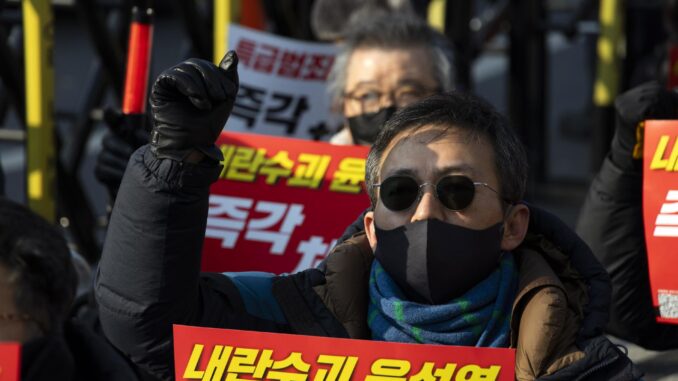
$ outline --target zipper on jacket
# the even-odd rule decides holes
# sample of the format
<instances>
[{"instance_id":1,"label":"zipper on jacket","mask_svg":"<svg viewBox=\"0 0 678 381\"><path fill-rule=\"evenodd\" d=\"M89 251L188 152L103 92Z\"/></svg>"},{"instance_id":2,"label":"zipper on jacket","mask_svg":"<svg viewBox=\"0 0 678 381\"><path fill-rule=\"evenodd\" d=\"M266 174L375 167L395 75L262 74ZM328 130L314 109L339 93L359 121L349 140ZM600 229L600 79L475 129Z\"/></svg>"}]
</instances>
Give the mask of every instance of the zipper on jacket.
<instances>
[{"instance_id":1,"label":"zipper on jacket","mask_svg":"<svg viewBox=\"0 0 678 381\"><path fill-rule=\"evenodd\" d=\"M612 364L618 360L619 358L619 353L614 356L616 357L610 358L594 366L583 373L578 377L573 381L578 381L583 380L587 377L596 372Z\"/></svg>"}]
</instances>

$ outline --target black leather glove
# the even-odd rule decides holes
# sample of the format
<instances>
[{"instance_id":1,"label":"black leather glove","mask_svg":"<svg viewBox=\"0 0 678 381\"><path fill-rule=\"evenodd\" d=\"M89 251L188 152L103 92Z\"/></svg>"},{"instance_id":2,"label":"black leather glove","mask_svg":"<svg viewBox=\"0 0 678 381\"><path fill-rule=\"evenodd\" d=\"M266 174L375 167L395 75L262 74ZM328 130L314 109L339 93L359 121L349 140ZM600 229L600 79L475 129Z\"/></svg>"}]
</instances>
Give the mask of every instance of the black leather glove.
<instances>
[{"instance_id":1,"label":"black leather glove","mask_svg":"<svg viewBox=\"0 0 678 381\"><path fill-rule=\"evenodd\" d=\"M149 133L144 127L146 115L124 115L117 111L106 109L104 116L104 120L108 126L110 131L105 135L102 141L102 149L97 157L94 172L97 179L106 186L110 196L114 200L130 157L135 150L144 144L148 143Z\"/></svg>"},{"instance_id":2,"label":"black leather glove","mask_svg":"<svg viewBox=\"0 0 678 381\"><path fill-rule=\"evenodd\" d=\"M162 72L153 84L150 99L152 113L153 129L151 133L151 150L159 158L167 158L178 161L185 161L196 149L215 161L222 161L222 154L214 144L225 124L233 107L239 84L237 70L238 58L234 51L229 51L224 57L218 67L208 61L197 59L190 59Z\"/></svg>"},{"instance_id":3,"label":"black leather glove","mask_svg":"<svg viewBox=\"0 0 678 381\"><path fill-rule=\"evenodd\" d=\"M616 118L616 129L611 145L610 159L623 170L641 171L642 167L643 130L639 124L643 121L649 119L674 119L678 117L678 94L653 81L638 86L618 96L615 102Z\"/></svg>"}]
</instances>

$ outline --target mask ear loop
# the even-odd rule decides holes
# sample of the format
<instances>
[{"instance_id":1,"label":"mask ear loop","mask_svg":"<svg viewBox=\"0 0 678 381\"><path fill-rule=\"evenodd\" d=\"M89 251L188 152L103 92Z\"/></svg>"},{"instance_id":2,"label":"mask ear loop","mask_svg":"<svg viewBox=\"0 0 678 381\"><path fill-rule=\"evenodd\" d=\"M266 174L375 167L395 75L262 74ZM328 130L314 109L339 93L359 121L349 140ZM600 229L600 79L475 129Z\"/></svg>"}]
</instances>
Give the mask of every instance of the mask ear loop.
<instances>
[{"instance_id":1,"label":"mask ear loop","mask_svg":"<svg viewBox=\"0 0 678 381\"><path fill-rule=\"evenodd\" d=\"M509 203L508 207L504 213L502 220L502 225L500 228L500 236L503 240L503 237L505 229L508 216L516 205L516 203ZM505 252L503 250L502 253L499 257L499 262L500 262Z\"/></svg>"}]
</instances>

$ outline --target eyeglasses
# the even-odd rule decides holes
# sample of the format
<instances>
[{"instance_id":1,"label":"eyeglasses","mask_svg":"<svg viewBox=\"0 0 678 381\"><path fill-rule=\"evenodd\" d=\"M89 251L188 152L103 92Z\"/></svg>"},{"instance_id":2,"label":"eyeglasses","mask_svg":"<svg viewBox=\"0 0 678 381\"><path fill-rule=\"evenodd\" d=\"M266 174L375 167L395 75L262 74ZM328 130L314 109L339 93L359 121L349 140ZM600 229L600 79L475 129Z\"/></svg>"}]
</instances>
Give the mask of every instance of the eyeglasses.
<instances>
[{"instance_id":1,"label":"eyeglasses","mask_svg":"<svg viewBox=\"0 0 678 381\"><path fill-rule=\"evenodd\" d=\"M380 198L383 204L389 209L393 211L402 211L407 209L420 200L422 196L424 186L429 185L435 186L435 194L438 200L448 209L454 211L460 211L466 208L472 203L475 193L476 186L483 186L497 194L501 200L512 205L511 201L503 197L494 189L486 183L480 182L474 182L466 176L456 175L451 175L443 177L435 184L429 183L418 184L414 179L408 176L401 176L397 175L388 178L378 184L373 184L372 187L380 187Z\"/></svg>"},{"instance_id":2,"label":"eyeglasses","mask_svg":"<svg viewBox=\"0 0 678 381\"><path fill-rule=\"evenodd\" d=\"M344 96L349 99L359 102L362 114L378 112L382 105L387 103L383 102L385 96L388 96L391 103L398 108L402 108L423 98L438 91L437 89L432 89L421 86L411 85L403 86L388 92L384 92L374 89L359 89L346 93Z\"/></svg>"}]
</instances>

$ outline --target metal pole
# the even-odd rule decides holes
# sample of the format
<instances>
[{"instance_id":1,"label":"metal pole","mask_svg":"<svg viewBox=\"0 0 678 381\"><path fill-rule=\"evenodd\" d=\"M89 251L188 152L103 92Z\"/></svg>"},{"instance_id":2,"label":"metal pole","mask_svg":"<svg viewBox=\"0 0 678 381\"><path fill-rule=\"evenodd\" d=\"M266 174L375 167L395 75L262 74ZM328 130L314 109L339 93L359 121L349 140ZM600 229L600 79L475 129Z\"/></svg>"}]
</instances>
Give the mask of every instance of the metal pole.
<instances>
[{"instance_id":1,"label":"metal pole","mask_svg":"<svg viewBox=\"0 0 678 381\"><path fill-rule=\"evenodd\" d=\"M451 40L455 50L454 60L455 68L455 80L457 88L466 91L472 91L471 65L473 60L474 48L471 32L469 25L471 18L473 5L471 0L455 0L446 3L445 32L446 36Z\"/></svg>"},{"instance_id":2,"label":"metal pole","mask_svg":"<svg viewBox=\"0 0 678 381\"><path fill-rule=\"evenodd\" d=\"M444 33L446 24L446 12L447 0L431 0L428 7L427 16L428 24L433 28L437 30L442 33Z\"/></svg>"},{"instance_id":3,"label":"metal pole","mask_svg":"<svg viewBox=\"0 0 678 381\"><path fill-rule=\"evenodd\" d=\"M193 54L197 54L200 58L209 59L212 55L211 51L213 44L210 39L214 36L209 35L209 25L206 19L197 8L195 1L179 0L173 0L171 4L175 10L175 14L181 18L185 30L188 35L192 45Z\"/></svg>"},{"instance_id":4,"label":"metal pole","mask_svg":"<svg viewBox=\"0 0 678 381\"><path fill-rule=\"evenodd\" d=\"M28 204L31 209L49 221L54 223L56 215L54 197L55 193L55 167L56 161L54 140L54 76L52 59L54 26L50 0L22 0L24 36L26 95L27 155L26 159Z\"/></svg>"},{"instance_id":5,"label":"metal pole","mask_svg":"<svg viewBox=\"0 0 678 381\"><path fill-rule=\"evenodd\" d=\"M228 25L235 19L234 12L233 3L239 0L214 0L213 25L213 61L218 65L228 49Z\"/></svg>"},{"instance_id":6,"label":"metal pole","mask_svg":"<svg viewBox=\"0 0 678 381\"><path fill-rule=\"evenodd\" d=\"M533 193L537 182L545 180L547 167L546 114L547 103L546 98L547 91L545 31L541 26L542 22L545 18L544 5L541 0L512 0L509 15L511 23L510 39L509 90L509 106L511 122L523 140L526 147L530 170L528 193Z\"/></svg>"},{"instance_id":7,"label":"metal pole","mask_svg":"<svg viewBox=\"0 0 678 381\"><path fill-rule=\"evenodd\" d=\"M622 63L625 47L623 2L619 0L601 0L599 12L600 32L597 43L597 54L596 77L594 82L593 97L595 108L595 121L592 142L593 149L592 161L593 169L597 171L608 151L614 128L614 101L621 89Z\"/></svg>"}]
</instances>

